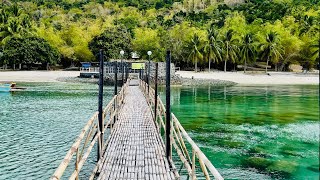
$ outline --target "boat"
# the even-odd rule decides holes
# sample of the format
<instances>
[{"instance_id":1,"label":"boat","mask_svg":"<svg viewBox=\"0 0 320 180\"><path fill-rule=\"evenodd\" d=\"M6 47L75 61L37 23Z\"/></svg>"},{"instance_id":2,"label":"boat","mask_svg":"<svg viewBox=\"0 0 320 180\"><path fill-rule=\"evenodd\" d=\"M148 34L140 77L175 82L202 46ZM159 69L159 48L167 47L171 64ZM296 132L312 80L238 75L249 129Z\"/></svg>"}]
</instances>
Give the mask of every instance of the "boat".
<instances>
[{"instance_id":1,"label":"boat","mask_svg":"<svg viewBox=\"0 0 320 180\"><path fill-rule=\"evenodd\" d=\"M27 88L23 87L18 87L17 88L16 83L0 83L0 92L6 92L17 91L24 90Z\"/></svg>"},{"instance_id":2,"label":"boat","mask_svg":"<svg viewBox=\"0 0 320 180\"><path fill-rule=\"evenodd\" d=\"M0 82L0 92L10 92L12 88L13 83L7 84L1 84Z\"/></svg>"}]
</instances>

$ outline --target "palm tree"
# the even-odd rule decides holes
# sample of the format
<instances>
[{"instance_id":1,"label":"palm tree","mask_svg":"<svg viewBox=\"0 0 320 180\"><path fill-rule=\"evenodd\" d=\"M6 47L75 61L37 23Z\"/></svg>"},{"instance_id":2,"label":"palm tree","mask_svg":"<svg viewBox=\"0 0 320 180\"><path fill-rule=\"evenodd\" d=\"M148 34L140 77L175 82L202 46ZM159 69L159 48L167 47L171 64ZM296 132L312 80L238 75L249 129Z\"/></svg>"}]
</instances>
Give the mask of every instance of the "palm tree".
<instances>
[{"instance_id":1,"label":"palm tree","mask_svg":"<svg viewBox=\"0 0 320 180\"><path fill-rule=\"evenodd\" d=\"M20 35L22 32L22 28L18 19L13 18L9 18L8 23L0 28L0 39L3 45L4 44L11 38L14 37L20 37Z\"/></svg>"},{"instance_id":2,"label":"palm tree","mask_svg":"<svg viewBox=\"0 0 320 180\"><path fill-rule=\"evenodd\" d=\"M266 42L260 45L260 49L262 50L262 57L266 57L267 59L266 72L267 74L267 70L269 61L271 61L277 63L282 56L281 54L283 51L283 47L279 44L277 36L277 34L273 32L271 32L267 34L266 38Z\"/></svg>"},{"instance_id":3,"label":"palm tree","mask_svg":"<svg viewBox=\"0 0 320 180\"><path fill-rule=\"evenodd\" d=\"M219 40L218 36L218 32L211 28L208 30L208 34L207 38L208 40L204 50L207 54L208 59L209 63L209 73L210 71L211 65L211 61L215 62L219 62L217 61L221 60L221 46L222 42Z\"/></svg>"},{"instance_id":4,"label":"palm tree","mask_svg":"<svg viewBox=\"0 0 320 180\"><path fill-rule=\"evenodd\" d=\"M190 50L189 59L190 57L193 63L194 61L195 67L195 72L197 72L197 65L198 61L202 59L203 57L202 53L201 52L201 42L199 36L196 34L195 33L188 45L188 47Z\"/></svg>"},{"instance_id":5,"label":"palm tree","mask_svg":"<svg viewBox=\"0 0 320 180\"><path fill-rule=\"evenodd\" d=\"M21 10L16 2L13 6L12 4L12 7L10 9L11 13L16 17L17 17L21 14Z\"/></svg>"},{"instance_id":6,"label":"palm tree","mask_svg":"<svg viewBox=\"0 0 320 180\"><path fill-rule=\"evenodd\" d=\"M237 40L235 39L233 39L233 30L228 30L223 39L223 44L222 53L224 60L224 72L226 72L226 67L227 61L230 61L235 62L237 55L238 48L236 44L237 44Z\"/></svg>"},{"instance_id":7,"label":"palm tree","mask_svg":"<svg viewBox=\"0 0 320 180\"><path fill-rule=\"evenodd\" d=\"M301 26L299 35L301 36L302 35L306 34L312 27L315 23L314 24L315 20L313 17L314 16L310 16L306 15L305 16L302 21L302 25Z\"/></svg>"},{"instance_id":8,"label":"palm tree","mask_svg":"<svg viewBox=\"0 0 320 180\"><path fill-rule=\"evenodd\" d=\"M5 24L6 24L10 16L6 9L0 9L0 23Z\"/></svg>"},{"instance_id":9,"label":"palm tree","mask_svg":"<svg viewBox=\"0 0 320 180\"><path fill-rule=\"evenodd\" d=\"M256 51L254 43L252 38L253 38L252 34L247 34L243 37L243 41L242 44L240 48L240 56L242 60L243 62L244 60L244 73L246 73L247 63L247 61L253 61L255 59Z\"/></svg>"},{"instance_id":10,"label":"palm tree","mask_svg":"<svg viewBox=\"0 0 320 180\"><path fill-rule=\"evenodd\" d=\"M319 51L320 47L320 39L318 39L318 40L314 42L315 43L309 46L313 49L312 54L312 56L314 56L318 55L318 58L320 58L320 49Z\"/></svg>"}]
</instances>

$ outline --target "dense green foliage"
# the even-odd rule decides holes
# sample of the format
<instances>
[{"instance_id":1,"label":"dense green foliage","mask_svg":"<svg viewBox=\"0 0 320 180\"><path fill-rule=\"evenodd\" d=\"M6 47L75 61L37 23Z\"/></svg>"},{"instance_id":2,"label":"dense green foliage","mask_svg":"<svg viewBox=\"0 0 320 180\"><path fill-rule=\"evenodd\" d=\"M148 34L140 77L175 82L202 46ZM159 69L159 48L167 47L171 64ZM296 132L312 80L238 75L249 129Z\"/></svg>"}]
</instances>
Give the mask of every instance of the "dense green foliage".
<instances>
[{"instance_id":1,"label":"dense green foliage","mask_svg":"<svg viewBox=\"0 0 320 180\"><path fill-rule=\"evenodd\" d=\"M116 59L120 58L119 55L120 50L124 50L126 52L125 57L125 58L129 58L130 56L131 55L127 52L131 52L131 38L130 34L126 31L125 27L119 26L120 27L113 28L109 28L106 30L101 34L100 35L93 38L89 45L90 50L94 53L94 55L98 56L99 52L100 49L104 50L104 54L106 60L111 58Z\"/></svg>"},{"instance_id":2,"label":"dense green foliage","mask_svg":"<svg viewBox=\"0 0 320 180\"><path fill-rule=\"evenodd\" d=\"M238 64L251 64L257 61L267 63L277 70L286 70L289 64L300 64L308 68L315 67L317 61L319 45L320 1L315 0L248 0L244 1L234 0L213 0L209 1L197 0L114 0L110 1L66 0L7 0L2 2L0 12L0 39L2 48L5 48L9 38L22 38L33 36L45 39L49 44L61 54L61 62L66 65L72 62L89 61L95 61L95 56L99 48L105 49L107 58L119 58L119 51L123 49L128 57L133 50L137 52L142 58L147 59L146 51L152 50L152 60L163 61L166 49L170 49L172 53L172 61L182 68L195 67L202 69L209 67L228 70L232 70Z\"/></svg>"},{"instance_id":3,"label":"dense green foliage","mask_svg":"<svg viewBox=\"0 0 320 180\"><path fill-rule=\"evenodd\" d=\"M13 61L10 63L21 64L26 64L37 63L48 64L46 63L54 64L58 62L60 58L59 53L48 44L44 39L35 37L18 38L14 37L15 38L12 38L5 44L4 49L3 57L4 61L8 62Z\"/></svg>"}]
</instances>

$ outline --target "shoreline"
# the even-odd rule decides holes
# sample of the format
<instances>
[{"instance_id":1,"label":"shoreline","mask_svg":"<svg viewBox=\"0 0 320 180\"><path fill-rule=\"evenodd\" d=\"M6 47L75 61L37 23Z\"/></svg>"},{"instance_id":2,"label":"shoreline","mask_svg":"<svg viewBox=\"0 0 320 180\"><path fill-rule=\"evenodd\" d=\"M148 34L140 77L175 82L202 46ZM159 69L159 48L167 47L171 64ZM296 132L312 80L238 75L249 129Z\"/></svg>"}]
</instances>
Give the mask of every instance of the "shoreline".
<instances>
[{"instance_id":1,"label":"shoreline","mask_svg":"<svg viewBox=\"0 0 320 180\"><path fill-rule=\"evenodd\" d=\"M264 73L249 73L245 74L242 72L220 72L222 71L216 72L199 72L197 73L189 71L179 71L175 73L183 78L186 78L196 80L211 80L230 81L235 83L238 85L319 85L319 74L307 74L287 72L269 72L268 75Z\"/></svg>"},{"instance_id":2,"label":"shoreline","mask_svg":"<svg viewBox=\"0 0 320 180\"><path fill-rule=\"evenodd\" d=\"M319 74L308 74L285 72L270 72L269 75L260 73L249 73L245 74L242 72L200 72L196 73L191 71L177 71L176 74L179 78L181 84L176 84L178 83L176 79L173 82L172 86L191 86L214 85L218 86L231 85L319 85ZM0 71L0 82L50 82L91 83L95 83L99 80L88 78L78 78L81 72L77 71Z\"/></svg>"}]
</instances>

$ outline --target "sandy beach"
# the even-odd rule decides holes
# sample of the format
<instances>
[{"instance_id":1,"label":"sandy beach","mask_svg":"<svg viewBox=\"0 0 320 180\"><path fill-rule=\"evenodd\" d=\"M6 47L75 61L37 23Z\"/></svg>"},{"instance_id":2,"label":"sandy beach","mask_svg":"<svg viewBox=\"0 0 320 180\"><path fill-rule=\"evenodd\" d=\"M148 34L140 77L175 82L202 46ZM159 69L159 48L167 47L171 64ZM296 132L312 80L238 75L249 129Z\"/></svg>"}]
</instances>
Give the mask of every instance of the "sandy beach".
<instances>
[{"instance_id":1,"label":"sandy beach","mask_svg":"<svg viewBox=\"0 0 320 180\"><path fill-rule=\"evenodd\" d=\"M0 71L0 82L57 82L58 80L57 81L58 78L71 77L76 77L80 75L80 72L78 71Z\"/></svg>"},{"instance_id":2,"label":"sandy beach","mask_svg":"<svg viewBox=\"0 0 320 180\"><path fill-rule=\"evenodd\" d=\"M274 84L275 85L280 84L284 85L305 84L310 84L319 85L319 75L315 74L308 74L284 72L271 72L267 75L263 73L261 74L245 74L242 72L205 72L201 72L197 73L190 71L179 71L175 73L179 75L183 78L206 79L214 79L227 81L231 81L241 85L261 85L266 84L270 85ZM80 75L80 71L0 71L0 82L57 82L59 78L63 78L76 77Z\"/></svg>"},{"instance_id":3,"label":"sandy beach","mask_svg":"<svg viewBox=\"0 0 320 180\"><path fill-rule=\"evenodd\" d=\"M318 85L319 83L319 75L317 74L305 74L299 73L301 74L286 72L272 72L268 73L271 75L261 74L245 74L242 72L206 72L201 72L197 73L190 71L179 71L175 73L178 74L184 78L205 79L216 79L220 80L231 81L241 85L265 85L263 84L272 85L284 85L307 84L311 84Z\"/></svg>"}]
</instances>

